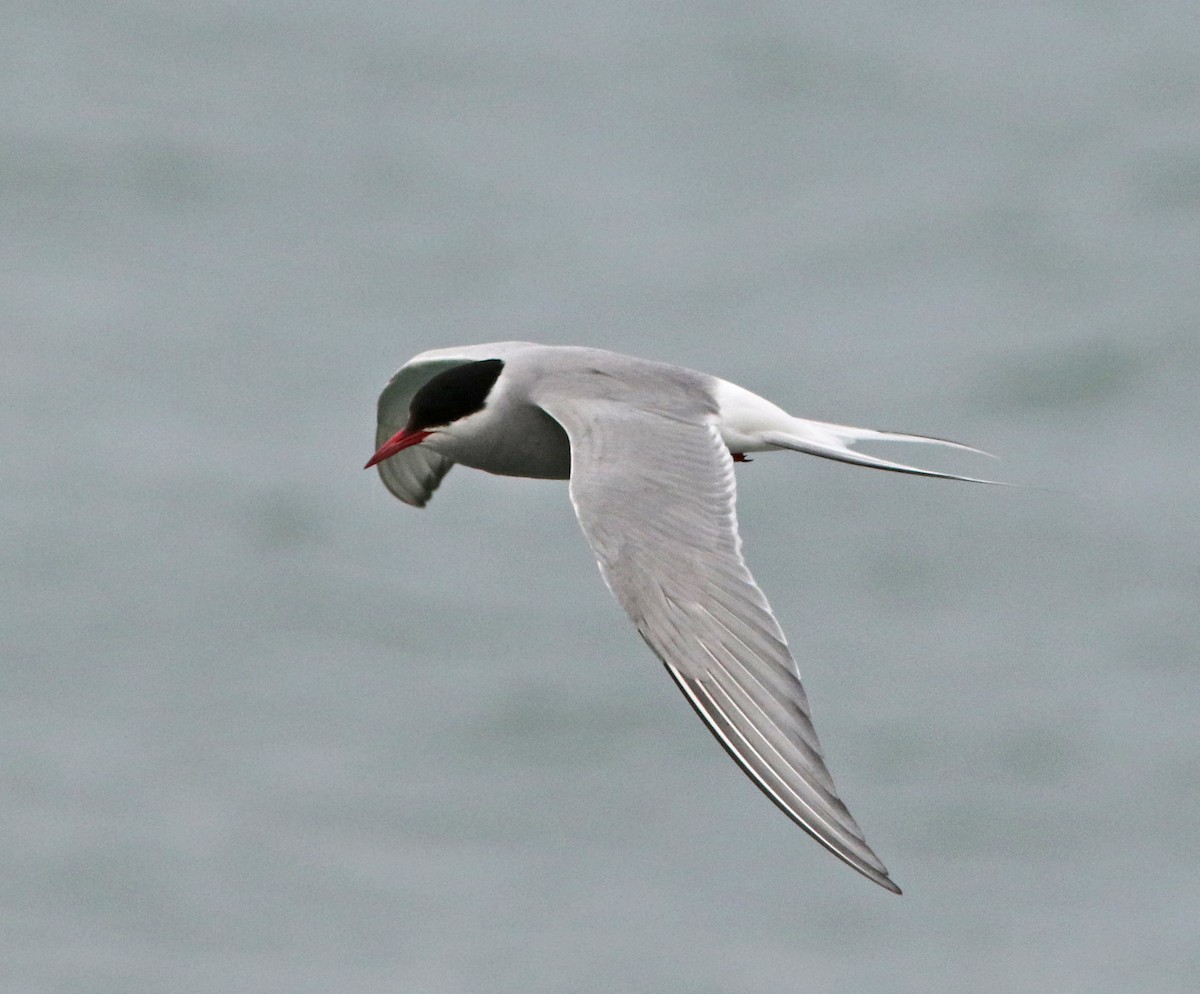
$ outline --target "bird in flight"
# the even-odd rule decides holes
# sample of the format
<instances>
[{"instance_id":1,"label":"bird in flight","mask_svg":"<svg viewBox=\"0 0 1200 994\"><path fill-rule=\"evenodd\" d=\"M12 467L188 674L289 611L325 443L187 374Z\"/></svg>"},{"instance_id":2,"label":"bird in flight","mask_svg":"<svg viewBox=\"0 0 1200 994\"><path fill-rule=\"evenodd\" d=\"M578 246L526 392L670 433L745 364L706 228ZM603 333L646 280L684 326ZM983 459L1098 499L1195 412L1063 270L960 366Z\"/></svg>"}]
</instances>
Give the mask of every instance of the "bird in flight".
<instances>
[{"instance_id":1,"label":"bird in flight","mask_svg":"<svg viewBox=\"0 0 1200 994\"><path fill-rule=\"evenodd\" d=\"M994 482L920 468L854 451L855 442L888 441L928 443L979 452L943 439L865 429L793 417L774 404L726 380L684 368L590 348L508 342L424 351L397 371L378 399L377 451L369 461L397 499L422 508L454 463L505 476L569 480L570 499L607 586L707 727L753 782L800 827L845 863L889 891L900 893L837 792L810 716L809 704L782 630L743 560L736 519L734 464L752 453L788 450L888 471L974 482Z\"/></svg>"}]
</instances>

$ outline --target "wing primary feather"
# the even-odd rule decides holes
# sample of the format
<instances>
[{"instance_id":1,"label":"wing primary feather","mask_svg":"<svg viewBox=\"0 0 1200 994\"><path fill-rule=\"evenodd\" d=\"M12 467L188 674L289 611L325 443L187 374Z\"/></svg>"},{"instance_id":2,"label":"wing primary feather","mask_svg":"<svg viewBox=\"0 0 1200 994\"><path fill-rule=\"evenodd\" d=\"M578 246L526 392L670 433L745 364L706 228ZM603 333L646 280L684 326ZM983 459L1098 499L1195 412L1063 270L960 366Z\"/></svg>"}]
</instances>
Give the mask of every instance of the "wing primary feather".
<instances>
[{"instance_id":1,"label":"wing primary feather","mask_svg":"<svg viewBox=\"0 0 1200 994\"><path fill-rule=\"evenodd\" d=\"M824 847L848 865L888 891L899 895L903 892L891 879L876 857L874 866L841 849L819 834L786 803L774 788L749 765L729 737L730 725L706 689L699 682L686 679L676 667L664 661L664 666L694 710L729 755L748 775L754 784L794 822ZM712 705L707 708L700 698L701 693Z\"/></svg>"},{"instance_id":2,"label":"wing primary feather","mask_svg":"<svg viewBox=\"0 0 1200 994\"><path fill-rule=\"evenodd\" d=\"M813 823L822 823L827 829L818 836L825 839L832 835L848 836L847 827L824 814L800 792L790 785L778 768L781 767L797 775L808 784L809 778L804 771L800 771L776 749L759 725L742 707L719 681L713 681L712 685L742 720L738 722L725 708L720 706L706 684L701 684L710 699L718 709L722 718L748 751L743 759L754 769L757 778L765 780L769 778L777 782L778 786L773 792L780 798L793 819L806 825L817 834ZM779 759L774 763L754 741L752 736L757 739ZM790 803L783 797L784 793L793 798L795 803ZM757 764L751 763L751 759L758 760Z\"/></svg>"},{"instance_id":3,"label":"wing primary feather","mask_svg":"<svg viewBox=\"0 0 1200 994\"><path fill-rule=\"evenodd\" d=\"M779 724L762 703L757 699L722 661L719 656L705 646L714 664L745 700L775 732L775 736L794 749L798 750L807 762L807 768L799 767L787 757L784 751L776 746L760 723L750 716L732 697L727 688L718 681L718 685L759 736L763 738L778 757L780 764L790 769L805 781L814 782L823 789L826 801L837 807L844 808L844 804L837 797L831 776L825 768L818 744L801 739L799 743L788 734L788 730ZM768 699L773 703L780 703L767 691ZM849 812L845 810L845 817L849 818Z\"/></svg>"}]
</instances>

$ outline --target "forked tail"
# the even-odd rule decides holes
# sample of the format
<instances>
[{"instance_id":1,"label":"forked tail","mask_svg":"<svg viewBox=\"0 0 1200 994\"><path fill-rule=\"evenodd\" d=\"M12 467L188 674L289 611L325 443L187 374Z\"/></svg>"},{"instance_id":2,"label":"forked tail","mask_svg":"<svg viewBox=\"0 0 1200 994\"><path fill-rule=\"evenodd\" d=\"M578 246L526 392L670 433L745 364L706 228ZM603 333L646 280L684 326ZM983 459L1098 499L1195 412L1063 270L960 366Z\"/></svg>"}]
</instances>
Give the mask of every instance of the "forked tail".
<instances>
[{"instance_id":1,"label":"forked tail","mask_svg":"<svg viewBox=\"0 0 1200 994\"><path fill-rule=\"evenodd\" d=\"M793 427L790 431L773 430L762 432L761 439L770 445L842 462L877 469L930 477L1003 486L1011 486L1005 482L926 469L857 452L850 447L858 441L908 442L938 445L989 456L986 452L954 441L918 435L880 431L797 418L793 418Z\"/></svg>"}]
</instances>

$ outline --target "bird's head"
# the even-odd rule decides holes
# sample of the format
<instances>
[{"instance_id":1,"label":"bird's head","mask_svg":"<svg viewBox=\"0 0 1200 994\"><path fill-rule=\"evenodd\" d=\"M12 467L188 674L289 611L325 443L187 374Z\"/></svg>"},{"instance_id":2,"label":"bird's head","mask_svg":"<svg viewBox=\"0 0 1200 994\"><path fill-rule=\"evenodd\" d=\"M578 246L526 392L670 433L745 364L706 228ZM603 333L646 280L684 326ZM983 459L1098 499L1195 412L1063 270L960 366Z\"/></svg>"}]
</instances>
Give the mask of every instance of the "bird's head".
<instances>
[{"instance_id":1,"label":"bird's head","mask_svg":"<svg viewBox=\"0 0 1200 994\"><path fill-rule=\"evenodd\" d=\"M504 362L498 358L460 363L444 370L431 378L413 395L409 405L407 422L403 428L383 443L364 468L369 468L412 446L419 444L432 435L445 430L485 407L489 396L504 367Z\"/></svg>"}]
</instances>

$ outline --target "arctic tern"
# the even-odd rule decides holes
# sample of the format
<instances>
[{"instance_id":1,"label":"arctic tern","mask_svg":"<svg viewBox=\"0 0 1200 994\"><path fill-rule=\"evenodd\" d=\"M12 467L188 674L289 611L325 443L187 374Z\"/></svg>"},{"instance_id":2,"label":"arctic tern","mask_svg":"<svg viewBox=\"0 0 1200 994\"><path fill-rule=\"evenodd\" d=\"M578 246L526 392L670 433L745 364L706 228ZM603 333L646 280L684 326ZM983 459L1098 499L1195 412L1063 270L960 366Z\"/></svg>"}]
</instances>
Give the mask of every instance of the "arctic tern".
<instances>
[{"instance_id":1,"label":"arctic tern","mask_svg":"<svg viewBox=\"0 0 1200 994\"><path fill-rule=\"evenodd\" d=\"M928 470L853 451L852 444L865 441L921 442L980 452L947 440L799 419L742 387L705 373L596 349L506 342L424 351L396 372L378 400L377 451L370 461L389 490L404 503L422 508L454 463L505 476L568 480L574 510L612 593L707 727L755 784L799 826L851 867L889 891L901 893L836 791L810 717L809 705L782 630L744 562L736 522L734 464L752 453L789 450L882 470L982 483L991 481Z\"/></svg>"}]
</instances>

